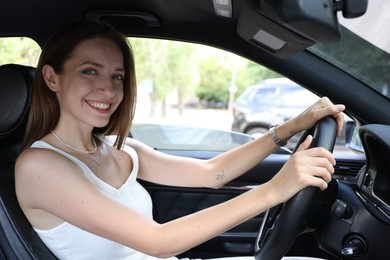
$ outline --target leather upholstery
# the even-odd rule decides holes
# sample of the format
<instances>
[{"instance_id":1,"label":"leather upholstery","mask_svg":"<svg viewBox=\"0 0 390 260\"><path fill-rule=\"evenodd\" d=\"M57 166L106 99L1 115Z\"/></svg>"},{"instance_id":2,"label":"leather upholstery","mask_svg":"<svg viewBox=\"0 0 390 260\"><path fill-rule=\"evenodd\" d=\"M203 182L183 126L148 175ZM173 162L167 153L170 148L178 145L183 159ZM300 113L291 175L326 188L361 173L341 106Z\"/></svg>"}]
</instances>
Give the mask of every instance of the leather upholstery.
<instances>
[{"instance_id":1,"label":"leather upholstery","mask_svg":"<svg viewBox=\"0 0 390 260\"><path fill-rule=\"evenodd\" d=\"M27 113L27 109L29 104L30 92L30 88L34 74L34 68L30 67L13 64L0 66L0 96L1 100L0 105L0 136L4 138L13 134L18 130L22 130L21 124L22 124Z\"/></svg>"},{"instance_id":2,"label":"leather upholstery","mask_svg":"<svg viewBox=\"0 0 390 260\"><path fill-rule=\"evenodd\" d=\"M9 259L56 259L46 247L32 228L20 208L16 197L14 185L14 164L17 157L20 152L21 144L25 129L30 99L31 85L35 70L34 68L26 66L10 64L0 66L0 258Z\"/></svg>"}]
</instances>

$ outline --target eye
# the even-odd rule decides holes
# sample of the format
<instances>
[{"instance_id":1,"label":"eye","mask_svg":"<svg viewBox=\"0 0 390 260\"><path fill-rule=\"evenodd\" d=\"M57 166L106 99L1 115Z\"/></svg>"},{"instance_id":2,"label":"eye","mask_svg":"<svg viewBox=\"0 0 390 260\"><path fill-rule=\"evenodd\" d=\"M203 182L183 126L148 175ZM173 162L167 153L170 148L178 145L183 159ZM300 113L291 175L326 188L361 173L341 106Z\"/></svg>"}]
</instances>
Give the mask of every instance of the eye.
<instances>
[{"instance_id":1,"label":"eye","mask_svg":"<svg viewBox=\"0 0 390 260\"><path fill-rule=\"evenodd\" d=\"M112 79L113 77L113 79L123 81L124 80L124 76L121 74L115 74L117 75L113 75Z\"/></svg>"},{"instance_id":2,"label":"eye","mask_svg":"<svg viewBox=\"0 0 390 260\"><path fill-rule=\"evenodd\" d=\"M89 75L97 75L98 74L96 70L94 69L85 69L81 72L84 74Z\"/></svg>"}]
</instances>

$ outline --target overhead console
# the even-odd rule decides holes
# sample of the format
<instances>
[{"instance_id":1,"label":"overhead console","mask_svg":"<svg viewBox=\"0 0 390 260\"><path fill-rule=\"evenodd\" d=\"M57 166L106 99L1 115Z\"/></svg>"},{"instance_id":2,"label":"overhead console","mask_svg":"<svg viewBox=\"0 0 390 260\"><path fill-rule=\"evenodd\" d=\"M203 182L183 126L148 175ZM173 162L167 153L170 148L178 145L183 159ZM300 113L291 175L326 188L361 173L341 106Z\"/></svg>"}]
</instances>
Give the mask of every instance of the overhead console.
<instances>
[{"instance_id":1,"label":"overhead console","mask_svg":"<svg viewBox=\"0 0 390 260\"><path fill-rule=\"evenodd\" d=\"M362 15L367 11L368 0L247 0L242 7L238 18L237 31L242 38L261 48L266 50L281 58L287 58L299 52L316 43L330 43L338 41L340 37L339 22L338 24L337 13L340 10L345 18L354 18Z\"/></svg>"}]
</instances>

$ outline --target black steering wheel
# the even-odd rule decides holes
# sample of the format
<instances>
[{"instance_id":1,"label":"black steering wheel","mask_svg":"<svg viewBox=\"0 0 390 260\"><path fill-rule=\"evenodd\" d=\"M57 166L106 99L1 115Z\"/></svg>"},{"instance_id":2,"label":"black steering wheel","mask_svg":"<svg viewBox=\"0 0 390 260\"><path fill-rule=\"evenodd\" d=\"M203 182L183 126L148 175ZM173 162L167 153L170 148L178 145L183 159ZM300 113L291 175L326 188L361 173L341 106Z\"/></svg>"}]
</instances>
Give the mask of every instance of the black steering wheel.
<instances>
[{"instance_id":1,"label":"black steering wheel","mask_svg":"<svg viewBox=\"0 0 390 260\"><path fill-rule=\"evenodd\" d=\"M285 254L298 236L303 233L315 230L324 220L330 210L336 196L338 184L336 180L332 179L326 190L322 191L316 187L308 187L302 190L285 203L278 207L266 211L256 242L254 255L256 260L280 260ZM293 152L294 153L302 142L304 141L309 134L313 135L313 141L311 147L323 147L332 152L335 144L337 129L337 125L336 121L333 117L329 116L322 119L312 128L304 131Z\"/></svg>"}]
</instances>

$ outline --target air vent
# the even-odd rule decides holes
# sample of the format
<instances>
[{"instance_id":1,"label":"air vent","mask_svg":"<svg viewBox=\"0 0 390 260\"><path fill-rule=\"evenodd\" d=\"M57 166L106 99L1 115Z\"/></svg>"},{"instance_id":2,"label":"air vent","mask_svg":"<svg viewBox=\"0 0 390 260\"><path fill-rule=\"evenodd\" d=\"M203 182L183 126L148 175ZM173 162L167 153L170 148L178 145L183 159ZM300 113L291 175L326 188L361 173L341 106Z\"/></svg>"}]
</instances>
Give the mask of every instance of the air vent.
<instances>
[{"instance_id":1,"label":"air vent","mask_svg":"<svg viewBox=\"0 0 390 260\"><path fill-rule=\"evenodd\" d=\"M337 160L337 163L334 168L335 170L335 174L341 176L356 177L360 170L364 165L366 163L362 162L348 161L343 161Z\"/></svg>"}]
</instances>

